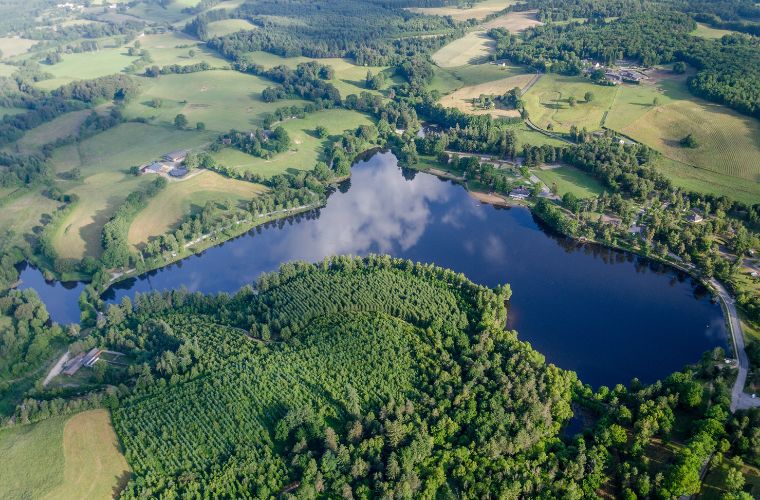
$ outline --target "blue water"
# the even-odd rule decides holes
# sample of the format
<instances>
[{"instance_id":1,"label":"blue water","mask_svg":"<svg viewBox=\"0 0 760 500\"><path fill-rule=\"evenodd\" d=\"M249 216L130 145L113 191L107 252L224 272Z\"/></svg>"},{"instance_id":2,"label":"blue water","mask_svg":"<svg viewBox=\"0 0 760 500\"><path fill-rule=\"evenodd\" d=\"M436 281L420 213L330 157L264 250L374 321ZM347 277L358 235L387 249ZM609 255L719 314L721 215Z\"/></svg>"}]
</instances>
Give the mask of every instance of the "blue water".
<instances>
[{"instance_id":1,"label":"blue water","mask_svg":"<svg viewBox=\"0 0 760 500\"><path fill-rule=\"evenodd\" d=\"M103 296L111 301L140 292L183 287L204 292L233 291L252 281L263 272L275 270L282 263L296 259L315 261L329 255L383 253L451 268L488 287L509 282L514 293L509 305L509 325L554 364L577 371L582 380L596 386L628 382L634 377L649 383L699 359L704 350L726 345L726 332L720 307L712 301L706 291L685 274L628 253L578 243L547 231L525 208L497 208L474 201L462 187L427 174L402 171L390 153L378 153L354 167L351 180L330 196L323 209L268 225L175 264L116 285ZM57 321L78 321L77 298L81 289L40 283L39 272L29 267L22 274L23 285L36 288Z\"/></svg>"}]
</instances>

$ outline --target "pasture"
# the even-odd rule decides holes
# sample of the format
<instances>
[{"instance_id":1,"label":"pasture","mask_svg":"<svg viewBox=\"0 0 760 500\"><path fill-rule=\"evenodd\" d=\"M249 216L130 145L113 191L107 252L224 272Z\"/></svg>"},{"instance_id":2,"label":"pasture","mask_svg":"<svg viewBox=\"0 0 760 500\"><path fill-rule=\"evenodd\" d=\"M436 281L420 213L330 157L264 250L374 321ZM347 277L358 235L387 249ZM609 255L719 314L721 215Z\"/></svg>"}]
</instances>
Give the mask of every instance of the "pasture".
<instances>
[{"instance_id":1,"label":"pasture","mask_svg":"<svg viewBox=\"0 0 760 500\"><path fill-rule=\"evenodd\" d=\"M127 55L125 47L105 48L95 52L64 54L61 62L53 65L43 65L43 70L52 74L53 78L35 83L37 87L47 90L51 90L73 81L100 77L120 72L132 63L135 58Z\"/></svg>"},{"instance_id":2,"label":"pasture","mask_svg":"<svg viewBox=\"0 0 760 500\"><path fill-rule=\"evenodd\" d=\"M595 179L579 169L569 166L562 166L554 168L533 169L533 173L550 189L553 184L557 186L559 197L569 192L580 198L589 198L597 196L604 191L604 187Z\"/></svg>"},{"instance_id":3,"label":"pasture","mask_svg":"<svg viewBox=\"0 0 760 500\"><path fill-rule=\"evenodd\" d=\"M257 27L245 19L226 19L228 20L215 21L208 24L208 33L209 37L214 37L223 36L240 31L245 31L255 29Z\"/></svg>"},{"instance_id":4,"label":"pasture","mask_svg":"<svg viewBox=\"0 0 760 500\"><path fill-rule=\"evenodd\" d=\"M544 74L523 96L525 107L528 111L531 120L537 125L543 128L551 126L554 131L568 132L573 124L580 129L584 127L590 131L597 130L601 127L603 118L611 106L617 88L597 85L582 77L572 77L553 74ZM593 98L592 102L584 102L584 96L586 92L593 92ZM576 106L570 106L570 97L576 98Z\"/></svg>"},{"instance_id":5,"label":"pasture","mask_svg":"<svg viewBox=\"0 0 760 500\"><path fill-rule=\"evenodd\" d=\"M339 91L342 97L367 91L376 94L380 92L376 90L370 90L365 87L365 81L368 70L374 74L385 72L387 78L385 88L393 83L388 66L357 66L347 59L335 58L324 58L316 59L304 57L282 57L262 51L256 51L249 54L247 59L268 69L280 65L284 65L294 69L299 63L315 61L331 67L334 71L335 75L331 82Z\"/></svg>"},{"instance_id":6,"label":"pasture","mask_svg":"<svg viewBox=\"0 0 760 500\"><path fill-rule=\"evenodd\" d=\"M467 65L451 68L436 67L433 79L429 87L432 90L436 90L443 94L447 94L462 87L478 85L514 76L520 75L525 73L525 68L517 66L503 66L487 63L482 64Z\"/></svg>"},{"instance_id":7,"label":"pasture","mask_svg":"<svg viewBox=\"0 0 760 500\"><path fill-rule=\"evenodd\" d=\"M234 71L214 70L187 74L164 75L157 79L143 78L144 90L140 97L126 106L125 111L126 116L146 118L154 123L172 126L176 114L183 113L190 122L190 126L194 127L197 122L204 122L207 129L218 131L226 131L233 128L245 130L259 124L265 113L274 111L279 107L306 103L301 100L283 100L266 104L261 98L261 93L266 87L275 86L274 82L255 76ZM159 99L161 104L158 108L152 107L150 102L154 99Z\"/></svg>"},{"instance_id":8,"label":"pasture","mask_svg":"<svg viewBox=\"0 0 760 500\"><path fill-rule=\"evenodd\" d=\"M70 417L56 417L33 424L14 427L0 431L0 497L7 499L43 498L47 499L112 498L129 477L129 467L119 449L118 443L107 410L98 409L80 413Z\"/></svg>"},{"instance_id":9,"label":"pasture","mask_svg":"<svg viewBox=\"0 0 760 500\"><path fill-rule=\"evenodd\" d=\"M62 114L54 119L28 131L22 138L15 143L15 146L19 152L28 153L34 152L46 144L51 143L59 139L77 135L81 125L91 112L89 109Z\"/></svg>"},{"instance_id":10,"label":"pasture","mask_svg":"<svg viewBox=\"0 0 760 500\"><path fill-rule=\"evenodd\" d=\"M201 43L196 39L179 31L171 31L166 33L156 34L149 34L139 37L141 48L148 51L154 64L160 67L174 64L187 65L205 62L216 68L227 68L230 64L216 52L207 48L205 44ZM190 50L194 51L194 55L190 56Z\"/></svg>"},{"instance_id":11,"label":"pasture","mask_svg":"<svg viewBox=\"0 0 760 500\"><path fill-rule=\"evenodd\" d=\"M0 51L2 51L2 58L6 59L27 53L35 44L40 43L36 40L26 39L18 37L0 37Z\"/></svg>"},{"instance_id":12,"label":"pasture","mask_svg":"<svg viewBox=\"0 0 760 500\"><path fill-rule=\"evenodd\" d=\"M716 39L721 38L726 35L736 34L736 31L714 28L713 28L703 23L697 23L697 27L691 34L695 36L707 39Z\"/></svg>"},{"instance_id":13,"label":"pasture","mask_svg":"<svg viewBox=\"0 0 760 500\"><path fill-rule=\"evenodd\" d=\"M172 150L195 148L207 143L212 136L208 133L186 131L137 123L126 123L75 144L54 150L51 161L57 172L64 172L76 167L81 170L82 180L59 180L58 185L67 192L78 194L80 200L61 222L53 237L53 244L60 257L80 259L87 255L97 256L101 253L100 236L102 228L128 194L151 181L150 177L130 175L127 170L130 166L142 164Z\"/></svg>"},{"instance_id":14,"label":"pasture","mask_svg":"<svg viewBox=\"0 0 760 500\"><path fill-rule=\"evenodd\" d=\"M520 116L518 111L514 109L504 109L498 107L494 109L484 109L474 106L473 101L477 99L480 95L492 95L501 96L513 88L517 87L522 89L532 81L536 75L532 74L519 74L497 80L461 88L443 97L439 102L446 107L452 107L464 112L472 114L489 114L496 117L502 116L507 117L513 117Z\"/></svg>"},{"instance_id":15,"label":"pasture","mask_svg":"<svg viewBox=\"0 0 760 500\"><path fill-rule=\"evenodd\" d=\"M137 216L130 227L128 235L129 243L135 245L146 242L149 238L163 234L174 229L178 223L188 214L202 210L206 202L224 202L236 206L250 200L267 189L264 186L248 182L230 179L210 171L201 171L186 179L170 182L168 186L151 200Z\"/></svg>"},{"instance_id":16,"label":"pasture","mask_svg":"<svg viewBox=\"0 0 760 500\"><path fill-rule=\"evenodd\" d=\"M292 142L291 150L277 155L270 160L263 159L248 155L233 148L226 148L212 156L220 163L231 168L245 172L255 173L265 177L269 177L286 172L295 173L299 170L311 170L319 159L323 146L330 140L317 138L314 131L318 125L324 126L332 138L336 138L346 130L355 129L361 125L372 123L368 117L358 112L340 109L332 109L310 114L303 119L294 119L285 121L281 124L289 134Z\"/></svg>"},{"instance_id":17,"label":"pasture","mask_svg":"<svg viewBox=\"0 0 760 500\"><path fill-rule=\"evenodd\" d=\"M479 20L484 18L491 14L498 12L515 3L515 0L485 0L466 7L462 6L434 7L430 8L409 8L410 11L428 15L446 16L450 16L457 21L465 21L473 18Z\"/></svg>"},{"instance_id":18,"label":"pasture","mask_svg":"<svg viewBox=\"0 0 760 500\"><path fill-rule=\"evenodd\" d=\"M511 124L510 123L509 128L515 131L517 137L518 149L521 150L523 145L527 145L540 146L544 145L559 146L566 146L567 143L558 139L545 135L530 128L523 122Z\"/></svg>"},{"instance_id":19,"label":"pasture","mask_svg":"<svg viewBox=\"0 0 760 500\"><path fill-rule=\"evenodd\" d=\"M46 214L52 214L61 204L43 195L42 190L29 190L25 189L7 190L3 189L0 193L0 231L3 235L8 230L12 231L12 240L8 242L22 247L29 245L23 235L31 233L36 226L42 226Z\"/></svg>"},{"instance_id":20,"label":"pasture","mask_svg":"<svg viewBox=\"0 0 760 500\"><path fill-rule=\"evenodd\" d=\"M434 53L432 57L434 62L441 67L445 68L449 68L471 64L477 64L485 61L495 46L495 41L489 37L486 31L482 30L470 31L462 37L449 43Z\"/></svg>"},{"instance_id":21,"label":"pasture","mask_svg":"<svg viewBox=\"0 0 760 500\"><path fill-rule=\"evenodd\" d=\"M526 29L543 24L543 23L537 20L536 15L536 11L523 11L521 12L511 12L505 15L496 18L486 22L482 26L487 30L498 28L503 28L512 33L520 32Z\"/></svg>"}]
</instances>

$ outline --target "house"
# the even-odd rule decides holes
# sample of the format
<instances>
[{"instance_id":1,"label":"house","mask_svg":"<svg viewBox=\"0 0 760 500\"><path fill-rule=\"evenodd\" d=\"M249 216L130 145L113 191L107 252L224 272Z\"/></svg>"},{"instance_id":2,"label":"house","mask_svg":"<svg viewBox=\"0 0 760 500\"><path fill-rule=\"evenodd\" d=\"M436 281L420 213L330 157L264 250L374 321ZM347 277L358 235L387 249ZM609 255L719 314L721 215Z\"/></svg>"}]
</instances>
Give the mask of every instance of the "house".
<instances>
[{"instance_id":1,"label":"house","mask_svg":"<svg viewBox=\"0 0 760 500\"><path fill-rule=\"evenodd\" d=\"M187 150L177 150L166 154L163 157L165 160L173 163L177 163L182 161L186 158L187 154Z\"/></svg>"},{"instance_id":2,"label":"house","mask_svg":"<svg viewBox=\"0 0 760 500\"><path fill-rule=\"evenodd\" d=\"M161 163L157 162L152 162L142 168L142 172L145 173L161 173L163 169L163 165Z\"/></svg>"},{"instance_id":3,"label":"house","mask_svg":"<svg viewBox=\"0 0 760 500\"><path fill-rule=\"evenodd\" d=\"M530 196L530 192L531 191L526 188L522 187L518 187L510 192L509 195L510 198L523 200L529 197Z\"/></svg>"},{"instance_id":4,"label":"house","mask_svg":"<svg viewBox=\"0 0 760 500\"><path fill-rule=\"evenodd\" d=\"M85 355L82 361L82 366L92 367L99 359L103 351L103 349L93 348Z\"/></svg>"},{"instance_id":5,"label":"house","mask_svg":"<svg viewBox=\"0 0 760 500\"><path fill-rule=\"evenodd\" d=\"M169 175L176 178L181 178L188 174L188 169L186 168L180 167L178 168L173 168L173 169L169 171Z\"/></svg>"},{"instance_id":6,"label":"house","mask_svg":"<svg viewBox=\"0 0 760 500\"><path fill-rule=\"evenodd\" d=\"M704 219L700 214L693 212L687 217L687 221L691 223L699 223L703 221Z\"/></svg>"}]
</instances>

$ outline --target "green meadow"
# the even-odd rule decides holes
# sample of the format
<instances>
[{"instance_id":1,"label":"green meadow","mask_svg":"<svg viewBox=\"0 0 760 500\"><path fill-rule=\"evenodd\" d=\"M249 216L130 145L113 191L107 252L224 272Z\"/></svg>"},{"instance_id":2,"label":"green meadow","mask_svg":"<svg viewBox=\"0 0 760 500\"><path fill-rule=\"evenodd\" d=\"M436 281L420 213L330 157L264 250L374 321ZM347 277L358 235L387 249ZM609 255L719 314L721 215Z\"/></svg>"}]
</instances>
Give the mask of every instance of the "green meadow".
<instances>
[{"instance_id":1,"label":"green meadow","mask_svg":"<svg viewBox=\"0 0 760 500\"><path fill-rule=\"evenodd\" d=\"M161 67L174 64L187 65L206 62L215 68L228 68L230 63L214 51L207 48L205 44L190 36L178 31L171 31L160 34L147 34L138 38L141 48L147 50L153 62L150 64ZM194 55L189 55L192 49Z\"/></svg>"},{"instance_id":2,"label":"green meadow","mask_svg":"<svg viewBox=\"0 0 760 500\"><path fill-rule=\"evenodd\" d=\"M43 70L52 74L54 78L37 82L36 85L42 89L51 90L73 81L100 77L120 72L132 63L135 57L128 56L125 47L107 48L94 52L63 54L61 62L51 65L43 65Z\"/></svg>"},{"instance_id":3,"label":"green meadow","mask_svg":"<svg viewBox=\"0 0 760 500\"><path fill-rule=\"evenodd\" d=\"M533 172L541 181L549 187L556 185L558 193L561 197L566 193L571 193L580 198L587 198L594 197L602 193L604 190L603 186L595 179L579 169L569 166L561 166L561 167L545 169L534 169Z\"/></svg>"}]
</instances>

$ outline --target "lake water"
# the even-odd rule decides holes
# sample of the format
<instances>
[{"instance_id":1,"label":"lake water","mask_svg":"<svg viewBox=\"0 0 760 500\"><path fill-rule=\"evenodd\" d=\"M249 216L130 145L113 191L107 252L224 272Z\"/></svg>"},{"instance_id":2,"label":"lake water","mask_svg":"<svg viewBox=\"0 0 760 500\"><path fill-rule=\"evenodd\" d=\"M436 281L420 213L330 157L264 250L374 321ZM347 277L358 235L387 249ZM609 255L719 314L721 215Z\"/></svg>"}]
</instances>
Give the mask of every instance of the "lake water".
<instances>
[{"instance_id":1,"label":"lake water","mask_svg":"<svg viewBox=\"0 0 760 500\"><path fill-rule=\"evenodd\" d=\"M649 383L697 360L704 351L726 344L726 332L720 306L712 302L705 289L681 272L625 252L575 242L546 230L526 208L504 209L478 203L462 187L428 174L402 171L390 153L378 153L354 166L351 180L330 196L326 208L273 223L163 269L117 284L103 297L111 301L140 292L183 287L204 292L233 291L289 260L317 261L328 255L383 253L451 268L488 287L509 282L514 293L509 305L509 327L518 330L521 339L526 340L558 366L577 371L582 380L595 386L629 382L634 377ZM36 287L57 322L78 320L77 300L82 285L45 284L37 270L28 266L22 273L23 286Z\"/></svg>"}]
</instances>

